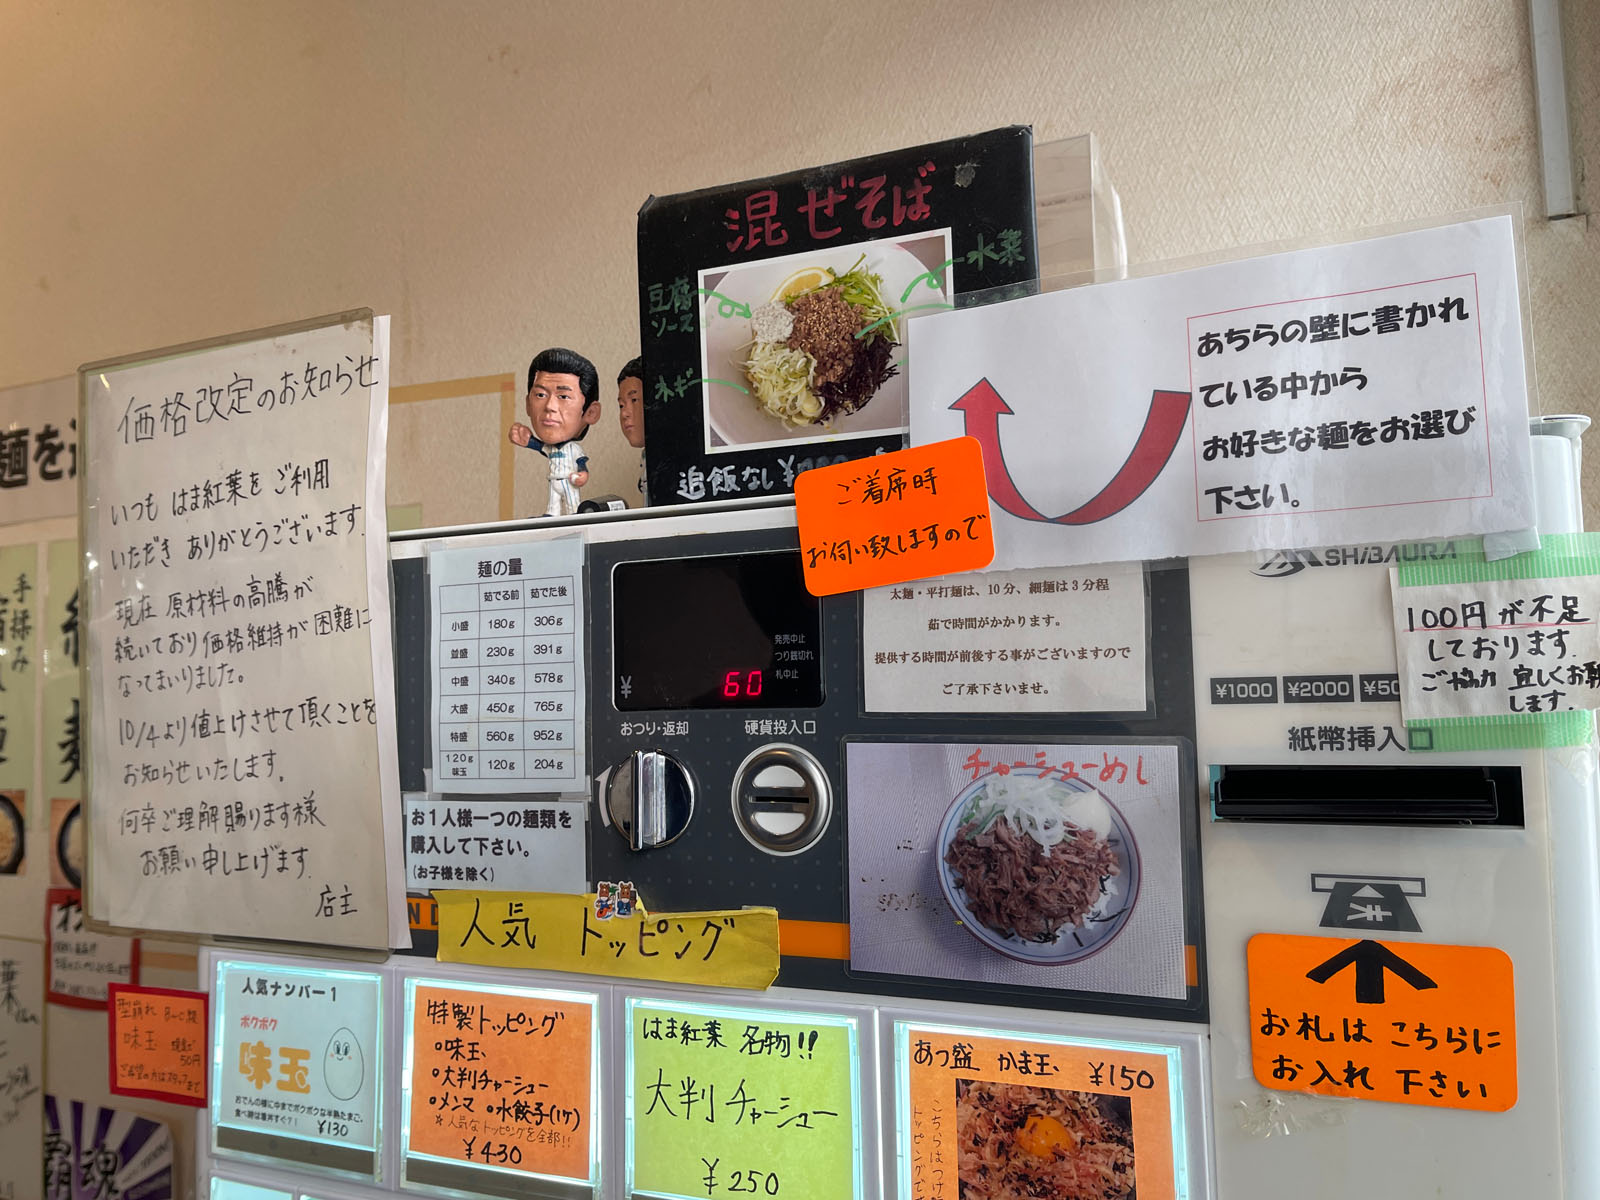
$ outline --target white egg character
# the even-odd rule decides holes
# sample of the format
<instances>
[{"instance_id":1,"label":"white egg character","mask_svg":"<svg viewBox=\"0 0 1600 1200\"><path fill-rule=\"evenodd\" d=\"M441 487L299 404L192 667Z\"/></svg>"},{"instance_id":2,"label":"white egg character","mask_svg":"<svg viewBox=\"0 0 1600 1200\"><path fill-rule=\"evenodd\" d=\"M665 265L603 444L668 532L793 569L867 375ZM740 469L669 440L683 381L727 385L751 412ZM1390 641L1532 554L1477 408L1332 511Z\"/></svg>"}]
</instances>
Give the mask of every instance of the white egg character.
<instances>
[{"instance_id":1,"label":"white egg character","mask_svg":"<svg viewBox=\"0 0 1600 1200\"><path fill-rule=\"evenodd\" d=\"M347 1028L340 1028L331 1038L325 1053L323 1067L325 1085L334 1098L349 1101L361 1091L364 1079L364 1060L361 1048L353 1032Z\"/></svg>"}]
</instances>

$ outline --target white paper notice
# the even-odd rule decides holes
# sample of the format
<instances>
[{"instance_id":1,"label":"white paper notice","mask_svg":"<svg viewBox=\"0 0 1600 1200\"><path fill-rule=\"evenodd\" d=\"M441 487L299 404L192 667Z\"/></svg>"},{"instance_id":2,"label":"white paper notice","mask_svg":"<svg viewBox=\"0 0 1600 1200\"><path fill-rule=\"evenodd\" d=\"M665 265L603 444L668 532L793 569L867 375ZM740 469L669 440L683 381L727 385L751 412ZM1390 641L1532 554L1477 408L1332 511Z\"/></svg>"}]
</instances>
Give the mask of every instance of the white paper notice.
<instances>
[{"instance_id":1,"label":"white paper notice","mask_svg":"<svg viewBox=\"0 0 1600 1200\"><path fill-rule=\"evenodd\" d=\"M401 893L398 768L382 746L380 726L392 730L392 680L381 459L369 467L369 439L386 418L388 318L311 329L85 373L88 618L90 849L88 912L97 919L142 928L385 948L391 927L390 860L396 894ZM384 796L393 790L393 815L386 830Z\"/></svg>"},{"instance_id":2,"label":"white paper notice","mask_svg":"<svg viewBox=\"0 0 1600 1200\"><path fill-rule=\"evenodd\" d=\"M414 892L427 892L436 887L466 887L487 890L576 893L587 891L585 816L588 800L562 800L549 797L527 798L524 803L508 796L472 801L428 795L412 795L405 798L407 841L407 887Z\"/></svg>"},{"instance_id":3,"label":"white paper notice","mask_svg":"<svg viewBox=\"0 0 1600 1200\"><path fill-rule=\"evenodd\" d=\"M583 543L576 537L541 542L434 552L428 558L434 616L434 784L440 793L524 792L553 793L588 790L584 748Z\"/></svg>"},{"instance_id":4,"label":"white paper notice","mask_svg":"<svg viewBox=\"0 0 1600 1200\"><path fill-rule=\"evenodd\" d=\"M1143 570L1138 564L1120 563L1072 569L1046 568L964 574L866 590L863 594L864 681L867 712L1126 712L1146 709L1146 611Z\"/></svg>"},{"instance_id":5,"label":"white paper notice","mask_svg":"<svg viewBox=\"0 0 1600 1200\"><path fill-rule=\"evenodd\" d=\"M1526 382L1512 221L1498 217L1353 243L1260 257L1164 275L1078 288L958 312L930 314L909 323L913 444L970 434L982 442L997 541L994 567L1095 562L1504 531L1533 525Z\"/></svg>"},{"instance_id":6,"label":"white paper notice","mask_svg":"<svg viewBox=\"0 0 1600 1200\"><path fill-rule=\"evenodd\" d=\"M139 939L96 932L85 927L79 892L67 889L49 889L47 911L49 942L47 993L50 1002L76 1007L105 1008L110 984L138 984Z\"/></svg>"},{"instance_id":7,"label":"white paper notice","mask_svg":"<svg viewBox=\"0 0 1600 1200\"><path fill-rule=\"evenodd\" d=\"M0 938L0 1200L36 1200L40 1195L44 1118L43 1100L44 1056L42 1017L44 1002L44 946L38 942Z\"/></svg>"},{"instance_id":8,"label":"white paper notice","mask_svg":"<svg viewBox=\"0 0 1600 1200\"><path fill-rule=\"evenodd\" d=\"M1391 570L1396 644L1405 720L1553 713L1600 708L1600 577L1579 577L1481 581L1401 588Z\"/></svg>"},{"instance_id":9,"label":"white paper notice","mask_svg":"<svg viewBox=\"0 0 1600 1200\"><path fill-rule=\"evenodd\" d=\"M220 1126L376 1151L379 1139L377 1105L383 1066L380 1016L381 978L375 974L308 969L254 961L218 962L213 1004L216 1049L213 1110Z\"/></svg>"}]
</instances>

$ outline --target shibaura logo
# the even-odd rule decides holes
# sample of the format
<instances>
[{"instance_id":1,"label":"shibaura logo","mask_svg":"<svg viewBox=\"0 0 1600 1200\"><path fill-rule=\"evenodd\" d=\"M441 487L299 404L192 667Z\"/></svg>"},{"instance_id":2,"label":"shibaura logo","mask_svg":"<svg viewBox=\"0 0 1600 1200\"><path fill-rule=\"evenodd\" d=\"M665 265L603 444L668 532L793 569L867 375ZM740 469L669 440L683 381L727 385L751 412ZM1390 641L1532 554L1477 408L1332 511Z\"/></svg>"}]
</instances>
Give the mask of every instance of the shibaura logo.
<instances>
[{"instance_id":1,"label":"shibaura logo","mask_svg":"<svg viewBox=\"0 0 1600 1200\"><path fill-rule=\"evenodd\" d=\"M1279 579L1295 575L1309 568L1386 565L1398 563L1445 561L1457 558L1456 543L1450 541L1397 544L1377 544L1294 550L1282 550L1271 552L1252 569L1252 574L1262 578Z\"/></svg>"}]
</instances>

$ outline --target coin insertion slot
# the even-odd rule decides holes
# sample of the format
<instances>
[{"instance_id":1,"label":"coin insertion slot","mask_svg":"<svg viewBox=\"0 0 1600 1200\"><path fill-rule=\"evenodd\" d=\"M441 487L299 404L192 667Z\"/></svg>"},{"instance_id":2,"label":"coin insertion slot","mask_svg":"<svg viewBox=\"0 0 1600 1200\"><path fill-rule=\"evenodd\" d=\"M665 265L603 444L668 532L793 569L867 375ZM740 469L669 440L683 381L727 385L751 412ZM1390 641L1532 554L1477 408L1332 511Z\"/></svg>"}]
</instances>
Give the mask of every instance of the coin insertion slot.
<instances>
[{"instance_id":1,"label":"coin insertion slot","mask_svg":"<svg viewBox=\"0 0 1600 1200\"><path fill-rule=\"evenodd\" d=\"M731 796L734 819L742 835L756 848L776 856L790 856L808 850L826 832L832 811L831 789L824 771L811 753L791 744L768 744L750 753L735 772Z\"/></svg>"}]
</instances>

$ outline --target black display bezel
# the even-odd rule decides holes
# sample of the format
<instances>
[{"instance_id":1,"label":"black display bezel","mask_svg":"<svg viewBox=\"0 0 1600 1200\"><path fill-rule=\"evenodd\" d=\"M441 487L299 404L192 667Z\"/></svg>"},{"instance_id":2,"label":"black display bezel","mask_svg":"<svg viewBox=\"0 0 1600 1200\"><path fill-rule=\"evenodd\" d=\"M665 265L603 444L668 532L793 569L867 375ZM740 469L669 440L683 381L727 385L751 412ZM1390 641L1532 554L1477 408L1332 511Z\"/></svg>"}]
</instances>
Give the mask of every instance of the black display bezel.
<instances>
[{"instance_id":1,"label":"black display bezel","mask_svg":"<svg viewBox=\"0 0 1600 1200\"><path fill-rule=\"evenodd\" d=\"M727 711L757 709L816 709L827 699L822 673L822 617L820 600L805 589L800 554L796 549L741 553L630 559L613 564L611 571L611 700L617 712ZM725 605L719 611L700 579L719 580L736 588L741 602L736 612ZM667 615L681 618L666 635L660 627L662 597L680 607ZM655 624L643 641L631 640L634 620ZM743 636L746 642L728 657L727 639ZM765 658L753 650L750 636L765 640ZM653 688L631 682L635 675L658 681ZM794 661L779 661L779 653L803 651ZM777 638L800 636L783 651ZM791 608L761 612L761 606L791 604ZM725 690L735 673L737 692L730 697ZM670 655L670 662L650 666L652 658ZM738 617L747 615L751 624L741 629ZM779 677L779 670L793 672L793 677ZM621 694L626 679L630 694Z\"/></svg>"}]
</instances>

